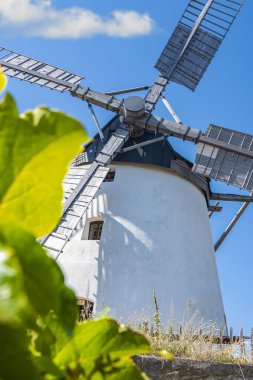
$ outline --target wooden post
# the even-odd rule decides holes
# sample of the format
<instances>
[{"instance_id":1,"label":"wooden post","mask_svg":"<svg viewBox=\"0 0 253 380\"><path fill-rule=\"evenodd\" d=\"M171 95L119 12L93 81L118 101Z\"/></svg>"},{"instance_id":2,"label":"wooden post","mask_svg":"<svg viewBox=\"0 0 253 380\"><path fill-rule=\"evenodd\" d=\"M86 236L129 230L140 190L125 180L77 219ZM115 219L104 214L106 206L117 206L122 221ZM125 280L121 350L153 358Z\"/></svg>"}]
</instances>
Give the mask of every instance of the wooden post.
<instances>
[{"instance_id":1,"label":"wooden post","mask_svg":"<svg viewBox=\"0 0 253 380\"><path fill-rule=\"evenodd\" d=\"M220 340L219 338L220 342L219 340L220 347L220 350L222 350L223 336L223 329L224 328L220 327Z\"/></svg>"},{"instance_id":2,"label":"wooden post","mask_svg":"<svg viewBox=\"0 0 253 380\"><path fill-rule=\"evenodd\" d=\"M230 327L230 344L234 343L233 342L233 329L234 328Z\"/></svg>"},{"instance_id":3,"label":"wooden post","mask_svg":"<svg viewBox=\"0 0 253 380\"><path fill-rule=\"evenodd\" d=\"M243 338L243 328L240 328L239 336L240 340L241 342Z\"/></svg>"},{"instance_id":4,"label":"wooden post","mask_svg":"<svg viewBox=\"0 0 253 380\"><path fill-rule=\"evenodd\" d=\"M245 345L243 333L243 328L241 328L240 331L240 338L239 336L240 342L240 349L241 357L246 355L245 349Z\"/></svg>"},{"instance_id":5,"label":"wooden post","mask_svg":"<svg viewBox=\"0 0 253 380\"><path fill-rule=\"evenodd\" d=\"M210 330L209 335L210 343L214 342L213 341L213 325L210 325Z\"/></svg>"}]
</instances>

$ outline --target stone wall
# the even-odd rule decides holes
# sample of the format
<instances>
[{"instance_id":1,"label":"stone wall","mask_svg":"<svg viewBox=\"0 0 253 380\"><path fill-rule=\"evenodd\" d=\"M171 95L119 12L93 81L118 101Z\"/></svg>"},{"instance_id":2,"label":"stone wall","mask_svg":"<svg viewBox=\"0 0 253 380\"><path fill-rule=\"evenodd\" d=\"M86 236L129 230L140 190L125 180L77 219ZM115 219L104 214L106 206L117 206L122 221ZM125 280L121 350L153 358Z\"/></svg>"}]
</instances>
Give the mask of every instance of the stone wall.
<instances>
[{"instance_id":1,"label":"stone wall","mask_svg":"<svg viewBox=\"0 0 253 380\"><path fill-rule=\"evenodd\" d=\"M253 366L240 366L236 364L230 364L196 361L181 359L176 359L172 362L164 359L153 356L136 356L134 360L141 370L147 374L151 380L187 380L191 379L198 380L237 380L242 379L249 380L253 380Z\"/></svg>"}]
</instances>

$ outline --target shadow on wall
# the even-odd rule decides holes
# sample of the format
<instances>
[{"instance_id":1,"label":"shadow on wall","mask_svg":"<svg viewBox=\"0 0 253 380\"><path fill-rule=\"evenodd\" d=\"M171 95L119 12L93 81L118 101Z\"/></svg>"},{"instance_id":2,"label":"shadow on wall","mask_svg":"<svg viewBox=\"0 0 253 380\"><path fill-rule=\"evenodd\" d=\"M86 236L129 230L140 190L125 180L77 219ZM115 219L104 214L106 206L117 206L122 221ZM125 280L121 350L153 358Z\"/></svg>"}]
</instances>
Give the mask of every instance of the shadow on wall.
<instances>
[{"instance_id":1,"label":"shadow on wall","mask_svg":"<svg viewBox=\"0 0 253 380\"><path fill-rule=\"evenodd\" d=\"M98 283L97 306L98 310L106 306L110 307L112 315L119 319L123 318L125 321L129 318L137 311L146 316L148 304L152 311L152 282L146 283L149 281L143 268L143 262L149 262L152 254L147 246L121 223L114 218L107 214L100 242L98 261Z\"/></svg>"},{"instance_id":2,"label":"shadow on wall","mask_svg":"<svg viewBox=\"0 0 253 380\"><path fill-rule=\"evenodd\" d=\"M186 278L178 273L177 280L177 284L175 284L175 277L171 278L166 275L166 265L169 274L172 259L163 260L164 256L159 250L159 244L146 235L139 224L138 226L121 217L109 215L108 212L105 217L104 226L99 244L97 287L97 294L93 294L97 301L97 311L101 310L106 307L110 307L110 314L117 319L130 323L135 320L152 322L155 310L152 294L155 290L158 299L160 319L164 324L175 319L182 321L196 313L196 308L191 301L191 310L186 306L188 298L179 300L181 291L180 288L185 286ZM165 256L171 256L174 254L168 247ZM201 312L198 312L199 319L201 319ZM179 290L177 294L175 289Z\"/></svg>"}]
</instances>

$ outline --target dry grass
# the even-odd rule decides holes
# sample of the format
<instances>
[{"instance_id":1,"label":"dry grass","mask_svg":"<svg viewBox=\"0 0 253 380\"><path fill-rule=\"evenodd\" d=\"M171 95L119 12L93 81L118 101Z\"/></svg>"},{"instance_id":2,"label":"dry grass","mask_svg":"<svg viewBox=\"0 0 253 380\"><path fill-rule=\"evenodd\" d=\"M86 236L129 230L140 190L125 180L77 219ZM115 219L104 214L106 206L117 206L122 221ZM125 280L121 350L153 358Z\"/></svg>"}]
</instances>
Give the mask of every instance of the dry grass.
<instances>
[{"instance_id":1,"label":"dry grass","mask_svg":"<svg viewBox=\"0 0 253 380\"><path fill-rule=\"evenodd\" d=\"M167 350L175 357L197 360L230 363L235 363L241 365L253 365L250 346L250 341L228 344L223 344L217 343L216 339L223 331L212 323L200 324L196 327L196 323L192 321L181 324L177 323L169 323L166 331L160 326L150 326L146 323L139 325L134 329L145 335L150 342L154 352L162 350Z\"/></svg>"},{"instance_id":2,"label":"dry grass","mask_svg":"<svg viewBox=\"0 0 253 380\"><path fill-rule=\"evenodd\" d=\"M207 323L203 323L198 310L194 310L190 301L186 304L183 320L181 323L173 321L167 323L166 329L160 322L159 305L154 291L153 295L154 307L153 321L150 323L146 322L137 324L136 322L134 324L130 323L131 327L146 336L150 343L154 351L168 350L174 357L176 357L194 360L209 361L227 363L234 363L239 365L253 365L253 346L251 349L251 340L246 340L235 343L225 344L217 343L217 338L221 337L225 335L225 327L217 326L214 322ZM134 317L135 321L145 320Z\"/></svg>"}]
</instances>

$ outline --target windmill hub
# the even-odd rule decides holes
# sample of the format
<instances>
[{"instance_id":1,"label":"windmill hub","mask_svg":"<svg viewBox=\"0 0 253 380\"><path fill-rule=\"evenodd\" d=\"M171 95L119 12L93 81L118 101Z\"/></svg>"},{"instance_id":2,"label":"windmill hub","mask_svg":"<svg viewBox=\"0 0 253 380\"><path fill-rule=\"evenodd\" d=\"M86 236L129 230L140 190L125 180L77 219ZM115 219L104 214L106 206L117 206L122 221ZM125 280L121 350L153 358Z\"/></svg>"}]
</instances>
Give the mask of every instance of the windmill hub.
<instances>
[{"instance_id":1,"label":"windmill hub","mask_svg":"<svg viewBox=\"0 0 253 380\"><path fill-rule=\"evenodd\" d=\"M139 118L140 117L144 115L145 111L145 103L144 99L138 96L131 96L127 98L126 97L124 104L125 110L125 114L126 118L133 119Z\"/></svg>"}]
</instances>

